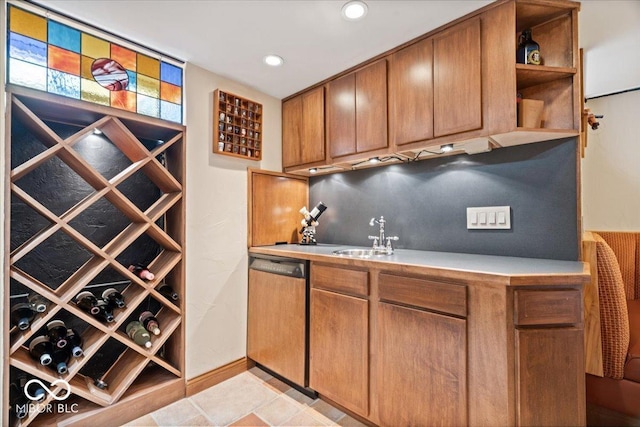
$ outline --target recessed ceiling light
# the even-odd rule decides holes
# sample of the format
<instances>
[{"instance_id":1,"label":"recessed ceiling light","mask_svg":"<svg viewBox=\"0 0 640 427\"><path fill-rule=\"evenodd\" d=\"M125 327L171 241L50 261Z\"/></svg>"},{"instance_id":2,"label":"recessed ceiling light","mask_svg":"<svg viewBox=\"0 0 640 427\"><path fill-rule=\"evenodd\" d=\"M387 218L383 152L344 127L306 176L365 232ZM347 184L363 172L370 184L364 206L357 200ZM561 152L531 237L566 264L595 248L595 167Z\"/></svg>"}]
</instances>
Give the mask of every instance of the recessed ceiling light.
<instances>
[{"instance_id":1,"label":"recessed ceiling light","mask_svg":"<svg viewBox=\"0 0 640 427\"><path fill-rule=\"evenodd\" d=\"M342 14L345 19L353 21L361 19L367 14L368 7L363 1L357 0L353 0L344 4L342 8Z\"/></svg>"},{"instance_id":2,"label":"recessed ceiling light","mask_svg":"<svg viewBox=\"0 0 640 427\"><path fill-rule=\"evenodd\" d=\"M268 54L270 55L266 55L263 59L266 64L274 67L282 65L284 61L282 57L272 54Z\"/></svg>"}]
</instances>

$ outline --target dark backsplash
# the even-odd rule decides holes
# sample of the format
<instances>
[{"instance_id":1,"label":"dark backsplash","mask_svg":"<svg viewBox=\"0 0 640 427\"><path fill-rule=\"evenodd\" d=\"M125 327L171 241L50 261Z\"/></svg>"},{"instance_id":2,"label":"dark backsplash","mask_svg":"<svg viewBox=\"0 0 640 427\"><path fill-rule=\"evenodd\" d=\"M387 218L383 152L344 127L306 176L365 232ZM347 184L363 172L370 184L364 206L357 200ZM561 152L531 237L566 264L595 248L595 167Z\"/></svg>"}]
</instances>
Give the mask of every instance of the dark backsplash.
<instances>
[{"instance_id":1,"label":"dark backsplash","mask_svg":"<svg viewBox=\"0 0 640 427\"><path fill-rule=\"evenodd\" d=\"M465 154L315 177L310 178L310 203L313 207L319 200L329 207L321 218L317 231L318 242L349 245L369 246L368 235L377 235L379 226L369 227L370 218L383 215L388 222L385 229L387 236L397 236L401 239L393 244L397 248L568 260L578 260L577 200L578 194L576 172L576 138L497 149L488 153L469 155ZM466 207L511 206L511 230L467 230L466 225Z\"/></svg>"}]
</instances>

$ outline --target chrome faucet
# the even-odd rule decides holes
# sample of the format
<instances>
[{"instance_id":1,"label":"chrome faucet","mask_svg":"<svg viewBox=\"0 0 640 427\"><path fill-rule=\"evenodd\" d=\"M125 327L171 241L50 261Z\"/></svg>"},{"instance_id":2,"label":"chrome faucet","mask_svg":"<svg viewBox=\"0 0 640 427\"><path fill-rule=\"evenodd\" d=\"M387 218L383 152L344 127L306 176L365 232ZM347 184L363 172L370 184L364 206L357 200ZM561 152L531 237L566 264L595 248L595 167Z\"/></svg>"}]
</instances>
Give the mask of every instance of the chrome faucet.
<instances>
[{"instance_id":1,"label":"chrome faucet","mask_svg":"<svg viewBox=\"0 0 640 427\"><path fill-rule=\"evenodd\" d=\"M373 240L373 244L372 249L377 250L386 251L387 254L392 254L393 252L391 241L396 241L400 238L396 236L390 236L385 238L385 233L384 229L386 221L382 215L379 219L371 218L369 225L374 226L376 222L379 224L379 235L375 236L369 235L368 238L369 240Z\"/></svg>"}]
</instances>

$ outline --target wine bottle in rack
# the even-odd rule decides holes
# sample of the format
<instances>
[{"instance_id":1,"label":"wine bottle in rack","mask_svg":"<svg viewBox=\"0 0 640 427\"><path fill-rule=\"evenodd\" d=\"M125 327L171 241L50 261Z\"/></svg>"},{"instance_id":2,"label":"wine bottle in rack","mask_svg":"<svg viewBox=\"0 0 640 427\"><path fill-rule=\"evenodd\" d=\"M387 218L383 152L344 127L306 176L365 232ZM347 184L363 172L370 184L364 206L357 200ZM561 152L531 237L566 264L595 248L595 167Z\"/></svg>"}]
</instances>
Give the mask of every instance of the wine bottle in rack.
<instances>
[{"instance_id":1,"label":"wine bottle in rack","mask_svg":"<svg viewBox=\"0 0 640 427\"><path fill-rule=\"evenodd\" d=\"M107 301L101 299L97 301L98 313L95 317L108 322L114 322L115 320L112 309Z\"/></svg>"},{"instance_id":2,"label":"wine bottle in rack","mask_svg":"<svg viewBox=\"0 0 640 427\"><path fill-rule=\"evenodd\" d=\"M48 302L45 298L38 294L31 294L28 298L29 304L30 304L33 311L38 313L42 313L46 311L47 310Z\"/></svg>"},{"instance_id":3,"label":"wine bottle in rack","mask_svg":"<svg viewBox=\"0 0 640 427\"><path fill-rule=\"evenodd\" d=\"M74 329L68 329L66 338L70 346L72 356L79 357L83 355L83 351L82 347L83 341L81 335Z\"/></svg>"},{"instance_id":4,"label":"wine bottle in rack","mask_svg":"<svg viewBox=\"0 0 640 427\"><path fill-rule=\"evenodd\" d=\"M62 320L53 320L46 325L47 333L49 340L53 346L59 348L63 348L67 346L67 328L65 324Z\"/></svg>"},{"instance_id":5,"label":"wine bottle in rack","mask_svg":"<svg viewBox=\"0 0 640 427\"><path fill-rule=\"evenodd\" d=\"M132 321L127 325L126 330L127 335L137 344L146 348L150 348L152 345L151 338L149 333L142 324L138 321Z\"/></svg>"},{"instance_id":6,"label":"wine bottle in rack","mask_svg":"<svg viewBox=\"0 0 640 427\"><path fill-rule=\"evenodd\" d=\"M30 327L31 323L35 316L35 313L29 303L19 303L12 306L10 313L11 324L16 327L20 330L26 330Z\"/></svg>"},{"instance_id":7,"label":"wine bottle in rack","mask_svg":"<svg viewBox=\"0 0 640 427\"><path fill-rule=\"evenodd\" d=\"M99 314L100 310L98 306L98 301L96 297L89 291L84 291L79 293L76 297L75 301L77 306L83 310L95 316Z\"/></svg>"},{"instance_id":8,"label":"wine bottle in rack","mask_svg":"<svg viewBox=\"0 0 640 427\"><path fill-rule=\"evenodd\" d=\"M156 289L159 293L165 297L170 300L176 301L180 298L178 294L172 287L165 283L163 283L157 288Z\"/></svg>"},{"instance_id":9,"label":"wine bottle in rack","mask_svg":"<svg viewBox=\"0 0 640 427\"><path fill-rule=\"evenodd\" d=\"M29 381L36 378L32 377L28 379L26 378L21 378L20 382L21 388L24 392L25 396L30 400L37 402L41 402L45 400L46 395L45 391L42 386L40 382L31 382Z\"/></svg>"},{"instance_id":10,"label":"wine bottle in rack","mask_svg":"<svg viewBox=\"0 0 640 427\"><path fill-rule=\"evenodd\" d=\"M24 419L28 415L29 401L25 395L22 388L16 382L12 382L9 389L10 399L10 409L15 415L16 419Z\"/></svg>"},{"instance_id":11,"label":"wine bottle in rack","mask_svg":"<svg viewBox=\"0 0 640 427\"><path fill-rule=\"evenodd\" d=\"M142 279L147 280L152 280L156 277L155 276L152 272L149 271L148 267L141 264L135 264L128 267L129 271L133 272L134 274Z\"/></svg>"},{"instance_id":12,"label":"wine bottle in rack","mask_svg":"<svg viewBox=\"0 0 640 427\"><path fill-rule=\"evenodd\" d=\"M151 311L145 311L140 314L139 319L140 323L142 323L145 329L155 335L159 335L161 332L158 320Z\"/></svg>"},{"instance_id":13,"label":"wine bottle in rack","mask_svg":"<svg viewBox=\"0 0 640 427\"><path fill-rule=\"evenodd\" d=\"M52 361L53 345L49 342L49 338L46 336L38 336L32 340L29 346L29 352L32 358L37 361L44 366L50 365Z\"/></svg>"},{"instance_id":14,"label":"wine bottle in rack","mask_svg":"<svg viewBox=\"0 0 640 427\"><path fill-rule=\"evenodd\" d=\"M109 303L110 308L122 308L126 307L123 295L114 288L107 288L102 294L102 298Z\"/></svg>"},{"instance_id":15,"label":"wine bottle in rack","mask_svg":"<svg viewBox=\"0 0 640 427\"><path fill-rule=\"evenodd\" d=\"M52 356L52 363L48 366L55 370L59 374L66 374L68 371L68 363L70 358L70 354L69 350L66 346L65 348L60 348L54 349Z\"/></svg>"}]
</instances>

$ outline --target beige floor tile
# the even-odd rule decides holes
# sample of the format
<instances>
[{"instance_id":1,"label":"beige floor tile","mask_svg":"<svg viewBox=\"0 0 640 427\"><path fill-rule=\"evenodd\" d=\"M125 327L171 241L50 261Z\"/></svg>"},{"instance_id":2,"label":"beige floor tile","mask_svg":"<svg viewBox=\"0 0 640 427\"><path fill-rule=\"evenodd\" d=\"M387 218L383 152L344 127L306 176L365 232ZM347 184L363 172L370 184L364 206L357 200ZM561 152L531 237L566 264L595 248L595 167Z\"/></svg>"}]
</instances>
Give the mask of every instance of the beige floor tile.
<instances>
[{"instance_id":1,"label":"beige floor tile","mask_svg":"<svg viewBox=\"0 0 640 427\"><path fill-rule=\"evenodd\" d=\"M285 421L291 418L298 413L303 411L306 407L296 402L287 396L281 394L281 396L255 410L254 413L264 420L272 426L281 424Z\"/></svg>"},{"instance_id":2,"label":"beige floor tile","mask_svg":"<svg viewBox=\"0 0 640 427\"><path fill-rule=\"evenodd\" d=\"M230 427L268 427L269 425L263 420L254 413L251 413L230 425Z\"/></svg>"},{"instance_id":3,"label":"beige floor tile","mask_svg":"<svg viewBox=\"0 0 640 427\"><path fill-rule=\"evenodd\" d=\"M207 419L204 415L201 414L197 416L179 424L176 425L179 426L185 426L189 427L204 426L212 426L216 425L214 424Z\"/></svg>"},{"instance_id":4,"label":"beige floor tile","mask_svg":"<svg viewBox=\"0 0 640 427\"><path fill-rule=\"evenodd\" d=\"M320 421L317 417L313 415L307 410L305 410L287 420L280 425L285 426L292 426L290 427L298 426L305 427L326 426L331 424L324 421ZM321 416L320 414L316 413L316 414Z\"/></svg>"},{"instance_id":5,"label":"beige floor tile","mask_svg":"<svg viewBox=\"0 0 640 427\"><path fill-rule=\"evenodd\" d=\"M276 378L272 377L272 378L264 382L267 384L272 387L280 393L286 393L289 389L293 388L287 384Z\"/></svg>"},{"instance_id":6,"label":"beige floor tile","mask_svg":"<svg viewBox=\"0 0 640 427\"><path fill-rule=\"evenodd\" d=\"M124 425L123 427L157 427L158 425L154 419L151 414L148 414L143 416Z\"/></svg>"},{"instance_id":7,"label":"beige floor tile","mask_svg":"<svg viewBox=\"0 0 640 427\"><path fill-rule=\"evenodd\" d=\"M319 399L310 406L310 407L331 420L335 422L341 418L345 415L343 412L335 408L324 401Z\"/></svg>"},{"instance_id":8,"label":"beige floor tile","mask_svg":"<svg viewBox=\"0 0 640 427\"><path fill-rule=\"evenodd\" d=\"M297 390L293 388L291 388L291 389L285 392L285 394L293 399L298 402L305 405L310 405L314 403L317 399L314 399L309 397Z\"/></svg>"},{"instance_id":9,"label":"beige floor tile","mask_svg":"<svg viewBox=\"0 0 640 427\"><path fill-rule=\"evenodd\" d=\"M226 425L245 416L257 408L278 397L278 394L268 387L258 379L251 374L245 372L221 383L209 389L203 391L191 397L190 400L201 409L204 414L216 425Z\"/></svg>"},{"instance_id":10,"label":"beige floor tile","mask_svg":"<svg viewBox=\"0 0 640 427\"><path fill-rule=\"evenodd\" d=\"M337 421L337 425L344 427L367 427L366 424L361 423L361 422L348 415L345 415L345 416Z\"/></svg>"},{"instance_id":11,"label":"beige floor tile","mask_svg":"<svg viewBox=\"0 0 640 427\"><path fill-rule=\"evenodd\" d=\"M249 372L260 379L264 381L267 381L274 377L261 369L257 367L254 367L249 370Z\"/></svg>"},{"instance_id":12,"label":"beige floor tile","mask_svg":"<svg viewBox=\"0 0 640 427\"><path fill-rule=\"evenodd\" d=\"M152 413L152 415L156 422L160 426L172 426L177 425L201 415L197 408L187 399L181 399L181 400L158 410Z\"/></svg>"}]
</instances>

